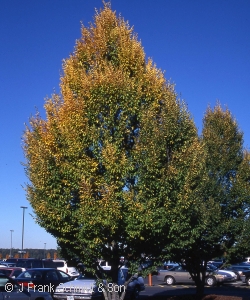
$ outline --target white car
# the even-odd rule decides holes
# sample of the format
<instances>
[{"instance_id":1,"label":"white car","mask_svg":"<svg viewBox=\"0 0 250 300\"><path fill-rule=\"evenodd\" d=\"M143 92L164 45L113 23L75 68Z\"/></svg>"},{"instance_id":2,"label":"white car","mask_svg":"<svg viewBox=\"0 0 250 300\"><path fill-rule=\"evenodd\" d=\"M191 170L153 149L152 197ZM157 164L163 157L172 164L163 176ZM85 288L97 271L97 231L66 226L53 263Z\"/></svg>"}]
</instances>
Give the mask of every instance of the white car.
<instances>
[{"instance_id":1,"label":"white car","mask_svg":"<svg viewBox=\"0 0 250 300\"><path fill-rule=\"evenodd\" d=\"M103 260L102 259L99 263L99 265L102 269L108 271L106 270L111 270L111 266L107 264L109 263Z\"/></svg>"},{"instance_id":2,"label":"white car","mask_svg":"<svg viewBox=\"0 0 250 300\"><path fill-rule=\"evenodd\" d=\"M93 299L102 298L103 294L104 283L101 282L97 283L97 279L94 275L85 273L86 274L81 274L78 278L70 282L65 283L60 285L56 287L55 293L53 295L54 299ZM132 281L128 285L126 291L126 297L130 297L133 299L138 299L140 291L142 291L145 289L144 280L142 277L134 276ZM122 293L125 289L124 285L126 280L128 280L128 269L123 267L119 269L118 278L118 285L114 286L110 284L108 285L108 289L114 289L118 293Z\"/></svg>"},{"instance_id":3,"label":"white car","mask_svg":"<svg viewBox=\"0 0 250 300\"><path fill-rule=\"evenodd\" d=\"M77 278L80 274L76 268L74 267L69 267L66 261L64 260L53 260L53 262L55 266L57 269L62 271L66 273L72 277Z\"/></svg>"},{"instance_id":4,"label":"white car","mask_svg":"<svg viewBox=\"0 0 250 300\"><path fill-rule=\"evenodd\" d=\"M27 300L53 300L52 295L51 297L50 293L31 289L26 289L21 286L16 284L15 281L6 275L0 274L0 299Z\"/></svg>"}]
</instances>

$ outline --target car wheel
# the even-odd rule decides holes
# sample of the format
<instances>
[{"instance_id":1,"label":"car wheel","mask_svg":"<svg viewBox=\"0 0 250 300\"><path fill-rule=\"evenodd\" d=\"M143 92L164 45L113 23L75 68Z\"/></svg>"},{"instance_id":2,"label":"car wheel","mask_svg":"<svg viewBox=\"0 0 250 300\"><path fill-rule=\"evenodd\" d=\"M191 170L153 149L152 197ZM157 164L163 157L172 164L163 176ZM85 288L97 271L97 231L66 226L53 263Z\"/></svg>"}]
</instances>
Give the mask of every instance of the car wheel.
<instances>
[{"instance_id":1,"label":"car wheel","mask_svg":"<svg viewBox=\"0 0 250 300\"><path fill-rule=\"evenodd\" d=\"M166 276L164 281L165 281L167 285L173 285L175 282L174 278L171 276Z\"/></svg>"},{"instance_id":2,"label":"car wheel","mask_svg":"<svg viewBox=\"0 0 250 300\"><path fill-rule=\"evenodd\" d=\"M246 284L249 286L250 286L250 277L249 277L245 279Z\"/></svg>"},{"instance_id":3,"label":"car wheel","mask_svg":"<svg viewBox=\"0 0 250 300\"><path fill-rule=\"evenodd\" d=\"M136 286L134 289L134 290L131 296L131 300L135 300L139 298L139 288Z\"/></svg>"},{"instance_id":4,"label":"car wheel","mask_svg":"<svg viewBox=\"0 0 250 300\"><path fill-rule=\"evenodd\" d=\"M216 283L216 279L212 276L210 276L206 278L206 284L209 286L214 286Z\"/></svg>"}]
</instances>

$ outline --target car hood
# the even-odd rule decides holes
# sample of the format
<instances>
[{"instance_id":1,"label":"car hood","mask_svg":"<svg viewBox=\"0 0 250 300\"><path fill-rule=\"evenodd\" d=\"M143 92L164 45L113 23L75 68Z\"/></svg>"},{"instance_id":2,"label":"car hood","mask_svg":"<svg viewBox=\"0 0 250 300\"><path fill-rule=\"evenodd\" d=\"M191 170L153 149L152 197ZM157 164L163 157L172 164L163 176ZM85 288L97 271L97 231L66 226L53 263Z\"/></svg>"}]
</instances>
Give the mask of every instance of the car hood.
<instances>
[{"instance_id":1,"label":"car hood","mask_svg":"<svg viewBox=\"0 0 250 300\"><path fill-rule=\"evenodd\" d=\"M78 288L76 287L87 289L93 289L96 285L96 280L92 279L78 279L80 280L75 280L64 283L57 286L56 291L60 289L61 288Z\"/></svg>"},{"instance_id":2,"label":"car hood","mask_svg":"<svg viewBox=\"0 0 250 300\"><path fill-rule=\"evenodd\" d=\"M236 275L234 272L222 270L218 270L217 273L221 275L228 275L228 274L232 276L233 277L237 276Z\"/></svg>"}]
</instances>

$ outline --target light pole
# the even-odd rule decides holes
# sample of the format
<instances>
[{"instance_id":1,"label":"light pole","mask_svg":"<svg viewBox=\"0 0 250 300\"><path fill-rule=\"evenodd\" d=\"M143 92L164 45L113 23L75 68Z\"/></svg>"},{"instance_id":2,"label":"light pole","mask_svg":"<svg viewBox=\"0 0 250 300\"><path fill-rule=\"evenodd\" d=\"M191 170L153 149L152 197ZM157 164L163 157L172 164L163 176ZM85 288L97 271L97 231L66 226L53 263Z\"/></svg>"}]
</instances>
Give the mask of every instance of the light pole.
<instances>
[{"instance_id":1,"label":"light pole","mask_svg":"<svg viewBox=\"0 0 250 300\"><path fill-rule=\"evenodd\" d=\"M10 230L11 234L11 241L10 254L10 258L12 258L12 234L14 231L15 230Z\"/></svg>"},{"instance_id":2,"label":"light pole","mask_svg":"<svg viewBox=\"0 0 250 300\"><path fill-rule=\"evenodd\" d=\"M46 257L46 243L44 243L44 260Z\"/></svg>"},{"instance_id":3,"label":"light pole","mask_svg":"<svg viewBox=\"0 0 250 300\"><path fill-rule=\"evenodd\" d=\"M25 209L27 209L27 207L23 206L19 207L23 209L23 215L22 230L22 248L21 257L23 257L23 247L24 233L24 221Z\"/></svg>"}]
</instances>

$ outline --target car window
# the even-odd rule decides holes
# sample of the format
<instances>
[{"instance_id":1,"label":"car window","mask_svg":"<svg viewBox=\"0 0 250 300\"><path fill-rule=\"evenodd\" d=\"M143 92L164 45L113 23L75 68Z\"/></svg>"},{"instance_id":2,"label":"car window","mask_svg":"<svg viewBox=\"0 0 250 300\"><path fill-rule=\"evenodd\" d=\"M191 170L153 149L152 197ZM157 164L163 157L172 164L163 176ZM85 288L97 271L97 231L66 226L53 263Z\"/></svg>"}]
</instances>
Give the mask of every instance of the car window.
<instances>
[{"instance_id":1,"label":"car window","mask_svg":"<svg viewBox=\"0 0 250 300\"><path fill-rule=\"evenodd\" d=\"M173 269L173 270L178 271L185 271L185 270L182 266L178 266L174 268Z\"/></svg>"},{"instance_id":2,"label":"car window","mask_svg":"<svg viewBox=\"0 0 250 300\"><path fill-rule=\"evenodd\" d=\"M33 279L41 279L42 277L42 273L39 271L33 271L31 275Z\"/></svg>"},{"instance_id":3,"label":"car window","mask_svg":"<svg viewBox=\"0 0 250 300\"><path fill-rule=\"evenodd\" d=\"M67 274L61 271L58 271L61 277L64 278L68 278L71 277Z\"/></svg>"},{"instance_id":4,"label":"car window","mask_svg":"<svg viewBox=\"0 0 250 300\"><path fill-rule=\"evenodd\" d=\"M44 267L47 268L57 268L56 264L54 264L56 263L50 260L45 260L47 261L43 261Z\"/></svg>"},{"instance_id":5,"label":"car window","mask_svg":"<svg viewBox=\"0 0 250 300\"><path fill-rule=\"evenodd\" d=\"M22 272L22 270L14 270L13 274L11 275L14 277L15 277L19 276Z\"/></svg>"},{"instance_id":6,"label":"car window","mask_svg":"<svg viewBox=\"0 0 250 300\"><path fill-rule=\"evenodd\" d=\"M0 270L0 272L8 276L10 275L12 271L10 270Z\"/></svg>"},{"instance_id":7,"label":"car window","mask_svg":"<svg viewBox=\"0 0 250 300\"><path fill-rule=\"evenodd\" d=\"M18 267L27 268L31 268L32 267L31 262L32 261L21 261L17 263L16 266Z\"/></svg>"},{"instance_id":8,"label":"car window","mask_svg":"<svg viewBox=\"0 0 250 300\"><path fill-rule=\"evenodd\" d=\"M58 276L56 270L51 270L47 272L45 278L48 280L58 280Z\"/></svg>"},{"instance_id":9,"label":"car window","mask_svg":"<svg viewBox=\"0 0 250 300\"><path fill-rule=\"evenodd\" d=\"M41 268L42 266L42 261L38 260L37 261L33 261L32 264L32 268Z\"/></svg>"},{"instance_id":10,"label":"car window","mask_svg":"<svg viewBox=\"0 0 250 300\"><path fill-rule=\"evenodd\" d=\"M61 267L59 268L64 267L64 262L54 262L56 268L58 268Z\"/></svg>"},{"instance_id":11,"label":"car window","mask_svg":"<svg viewBox=\"0 0 250 300\"><path fill-rule=\"evenodd\" d=\"M9 281L8 278L2 276L2 278L0 275L0 291L5 291L5 286L8 281Z\"/></svg>"},{"instance_id":12,"label":"car window","mask_svg":"<svg viewBox=\"0 0 250 300\"><path fill-rule=\"evenodd\" d=\"M21 274L20 275L21 278L31 278L32 276L32 272L28 271L26 271Z\"/></svg>"}]
</instances>

